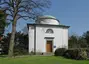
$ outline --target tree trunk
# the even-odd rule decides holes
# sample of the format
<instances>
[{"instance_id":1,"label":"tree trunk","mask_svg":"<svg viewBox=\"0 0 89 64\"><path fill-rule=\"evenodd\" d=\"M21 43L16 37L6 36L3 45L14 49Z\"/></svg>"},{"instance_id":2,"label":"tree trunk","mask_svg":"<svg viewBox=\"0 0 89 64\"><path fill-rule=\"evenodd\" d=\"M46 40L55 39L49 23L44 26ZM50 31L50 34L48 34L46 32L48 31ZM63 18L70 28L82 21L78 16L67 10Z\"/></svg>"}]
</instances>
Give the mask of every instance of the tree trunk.
<instances>
[{"instance_id":1,"label":"tree trunk","mask_svg":"<svg viewBox=\"0 0 89 64\"><path fill-rule=\"evenodd\" d=\"M12 30L10 42L9 46L8 57L12 57L13 56L14 46L14 42L16 29L16 18L15 18L12 24Z\"/></svg>"}]
</instances>

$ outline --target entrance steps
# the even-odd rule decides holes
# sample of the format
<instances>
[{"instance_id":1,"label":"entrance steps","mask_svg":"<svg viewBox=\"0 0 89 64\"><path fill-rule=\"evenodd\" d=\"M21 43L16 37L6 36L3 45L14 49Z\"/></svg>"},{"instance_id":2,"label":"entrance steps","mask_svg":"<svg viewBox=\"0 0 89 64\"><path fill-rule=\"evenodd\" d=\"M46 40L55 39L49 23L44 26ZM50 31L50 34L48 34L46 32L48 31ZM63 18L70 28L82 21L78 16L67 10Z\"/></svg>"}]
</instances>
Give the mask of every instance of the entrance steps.
<instances>
[{"instance_id":1,"label":"entrance steps","mask_svg":"<svg viewBox=\"0 0 89 64\"><path fill-rule=\"evenodd\" d=\"M55 54L51 52L46 52L48 53L43 53L44 56L53 56Z\"/></svg>"}]
</instances>

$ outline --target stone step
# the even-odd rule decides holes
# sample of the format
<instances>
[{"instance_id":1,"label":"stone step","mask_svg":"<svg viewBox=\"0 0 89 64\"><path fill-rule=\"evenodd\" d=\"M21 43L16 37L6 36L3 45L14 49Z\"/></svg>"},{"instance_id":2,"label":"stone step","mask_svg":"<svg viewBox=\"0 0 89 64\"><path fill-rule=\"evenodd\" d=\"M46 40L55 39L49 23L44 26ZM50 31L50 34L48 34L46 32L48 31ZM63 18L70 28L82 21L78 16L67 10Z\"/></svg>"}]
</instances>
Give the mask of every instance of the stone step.
<instances>
[{"instance_id":1,"label":"stone step","mask_svg":"<svg viewBox=\"0 0 89 64\"><path fill-rule=\"evenodd\" d=\"M43 55L50 56L54 55L54 53L47 52L49 53L43 53Z\"/></svg>"}]
</instances>

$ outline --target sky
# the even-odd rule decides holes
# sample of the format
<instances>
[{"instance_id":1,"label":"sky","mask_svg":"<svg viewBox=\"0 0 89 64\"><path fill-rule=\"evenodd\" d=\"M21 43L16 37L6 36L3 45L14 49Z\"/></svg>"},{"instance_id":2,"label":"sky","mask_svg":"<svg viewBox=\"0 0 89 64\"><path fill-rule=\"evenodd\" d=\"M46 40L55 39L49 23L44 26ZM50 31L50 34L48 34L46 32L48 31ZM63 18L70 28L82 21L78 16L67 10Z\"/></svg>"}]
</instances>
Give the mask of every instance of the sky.
<instances>
[{"instance_id":1,"label":"sky","mask_svg":"<svg viewBox=\"0 0 89 64\"><path fill-rule=\"evenodd\" d=\"M85 32L89 30L89 0L50 0L52 3L51 7L44 12L43 14L46 15L51 15L57 18L60 22L60 23L71 27L69 29L69 34L74 34L81 35ZM28 23L32 22L32 20L26 20L28 21L23 20L19 20L19 22L17 24L17 31L21 31L26 25ZM10 29L11 29L10 25L9 28Z\"/></svg>"}]
</instances>

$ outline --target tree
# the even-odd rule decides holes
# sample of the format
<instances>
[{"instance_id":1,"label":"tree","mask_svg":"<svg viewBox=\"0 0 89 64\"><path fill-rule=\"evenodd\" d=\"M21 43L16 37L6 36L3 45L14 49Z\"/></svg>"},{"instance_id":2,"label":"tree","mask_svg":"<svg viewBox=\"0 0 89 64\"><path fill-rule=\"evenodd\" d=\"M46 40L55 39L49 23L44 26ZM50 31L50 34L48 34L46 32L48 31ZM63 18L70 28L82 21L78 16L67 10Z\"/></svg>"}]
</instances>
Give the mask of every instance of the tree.
<instances>
[{"instance_id":1,"label":"tree","mask_svg":"<svg viewBox=\"0 0 89 64\"><path fill-rule=\"evenodd\" d=\"M83 36L71 35L69 39L69 48L87 48L87 44L86 40Z\"/></svg>"},{"instance_id":2,"label":"tree","mask_svg":"<svg viewBox=\"0 0 89 64\"><path fill-rule=\"evenodd\" d=\"M80 36L78 40L79 46L82 48L87 48L87 44L86 39L82 36Z\"/></svg>"},{"instance_id":3,"label":"tree","mask_svg":"<svg viewBox=\"0 0 89 64\"><path fill-rule=\"evenodd\" d=\"M15 40L14 51L14 55L18 55L17 54L19 55L20 54L27 54L28 52L28 34L25 34L20 32L16 32L15 35ZM8 54L8 51L10 39L11 33L8 33L6 37L5 35L2 40L2 44L1 42L2 46L2 54Z\"/></svg>"},{"instance_id":4,"label":"tree","mask_svg":"<svg viewBox=\"0 0 89 64\"><path fill-rule=\"evenodd\" d=\"M69 38L69 45L68 43L69 48L77 48L78 47L77 43L78 45L78 36L74 35L71 35Z\"/></svg>"},{"instance_id":5,"label":"tree","mask_svg":"<svg viewBox=\"0 0 89 64\"><path fill-rule=\"evenodd\" d=\"M0 12L0 37L3 35L6 24L5 19L5 14L1 9Z\"/></svg>"},{"instance_id":6,"label":"tree","mask_svg":"<svg viewBox=\"0 0 89 64\"><path fill-rule=\"evenodd\" d=\"M8 57L12 57L13 55L14 41L15 37L16 27L17 21L21 18L26 19L24 20L29 19L35 19L39 14L40 16L41 10L42 12L45 8L49 8L50 2L49 0L0 0L0 8L4 10L6 11L4 12L6 12L8 16L7 17L7 21L8 19L11 23L12 21L12 32L10 42L9 48Z\"/></svg>"},{"instance_id":7,"label":"tree","mask_svg":"<svg viewBox=\"0 0 89 64\"><path fill-rule=\"evenodd\" d=\"M15 47L14 54L14 55L21 54L27 54L28 52L28 34L25 34L20 32L16 32L15 36L16 34L15 39L15 45L14 49Z\"/></svg>"},{"instance_id":8,"label":"tree","mask_svg":"<svg viewBox=\"0 0 89 64\"><path fill-rule=\"evenodd\" d=\"M89 48L89 31L88 31L84 33L83 36L83 37L86 41L88 45Z\"/></svg>"}]
</instances>

